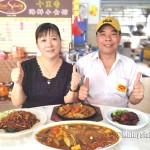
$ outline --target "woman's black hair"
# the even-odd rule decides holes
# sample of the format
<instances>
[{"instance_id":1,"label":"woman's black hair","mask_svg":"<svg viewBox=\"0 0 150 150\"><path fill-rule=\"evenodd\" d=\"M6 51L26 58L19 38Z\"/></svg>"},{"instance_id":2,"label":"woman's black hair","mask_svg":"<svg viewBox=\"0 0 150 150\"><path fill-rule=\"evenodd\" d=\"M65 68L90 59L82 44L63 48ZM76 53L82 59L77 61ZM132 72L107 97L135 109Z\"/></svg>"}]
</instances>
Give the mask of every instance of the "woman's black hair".
<instances>
[{"instance_id":1,"label":"woman's black hair","mask_svg":"<svg viewBox=\"0 0 150 150\"><path fill-rule=\"evenodd\" d=\"M57 31L56 32L58 35L61 41L61 37L59 29L55 24L49 23L44 23L40 25L39 26L36 30L35 34L36 42L37 43L38 38L43 36L44 34L46 37L47 32L53 31Z\"/></svg>"}]
</instances>

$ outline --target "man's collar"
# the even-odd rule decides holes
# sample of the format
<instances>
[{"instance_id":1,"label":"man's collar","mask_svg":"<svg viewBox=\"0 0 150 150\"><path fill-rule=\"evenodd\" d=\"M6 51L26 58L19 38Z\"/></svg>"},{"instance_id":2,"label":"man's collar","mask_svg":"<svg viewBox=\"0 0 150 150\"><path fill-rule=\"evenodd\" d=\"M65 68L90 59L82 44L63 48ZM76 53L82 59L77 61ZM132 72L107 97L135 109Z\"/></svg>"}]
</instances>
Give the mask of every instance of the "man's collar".
<instances>
[{"instance_id":1,"label":"man's collar","mask_svg":"<svg viewBox=\"0 0 150 150\"><path fill-rule=\"evenodd\" d=\"M99 59L99 51L95 52L95 53L93 57L93 59Z\"/></svg>"},{"instance_id":2,"label":"man's collar","mask_svg":"<svg viewBox=\"0 0 150 150\"><path fill-rule=\"evenodd\" d=\"M116 54L116 61L122 60L121 59L121 57L119 53L117 51ZM95 59L100 59L99 55L99 51L97 51L93 57Z\"/></svg>"},{"instance_id":3,"label":"man's collar","mask_svg":"<svg viewBox=\"0 0 150 150\"><path fill-rule=\"evenodd\" d=\"M116 56L116 61L122 60L121 59L121 57L119 53L117 51Z\"/></svg>"}]
</instances>

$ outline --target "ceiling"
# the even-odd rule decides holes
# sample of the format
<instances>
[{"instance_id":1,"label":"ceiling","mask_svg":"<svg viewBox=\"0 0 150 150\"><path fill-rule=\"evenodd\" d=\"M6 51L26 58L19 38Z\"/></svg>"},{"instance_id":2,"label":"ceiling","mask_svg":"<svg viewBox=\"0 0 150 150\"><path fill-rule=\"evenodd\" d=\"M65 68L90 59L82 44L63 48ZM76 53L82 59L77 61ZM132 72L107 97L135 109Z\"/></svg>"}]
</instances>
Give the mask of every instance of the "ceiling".
<instances>
[{"instance_id":1,"label":"ceiling","mask_svg":"<svg viewBox=\"0 0 150 150\"><path fill-rule=\"evenodd\" d=\"M101 6L100 11L101 9L100 13L101 12L100 16L103 16L101 17L108 15L116 16L121 17L119 16L126 17L143 16L148 17L150 14L150 0L125 0L127 1L123 0L101 0Z\"/></svg>"},{"instance_id":2,"label":"ceiling","mask_svg":"<svg viewBox=\"0 0 150 150\"><path fill-rule=\"evenodd\" d=\"M125 0L127 1L123 0L101 0L101 5L104 7L129 7L127 8L131 7L134 8L132 7L137 8L150 8L150 0Z\"/></svg>"}]
</instances>

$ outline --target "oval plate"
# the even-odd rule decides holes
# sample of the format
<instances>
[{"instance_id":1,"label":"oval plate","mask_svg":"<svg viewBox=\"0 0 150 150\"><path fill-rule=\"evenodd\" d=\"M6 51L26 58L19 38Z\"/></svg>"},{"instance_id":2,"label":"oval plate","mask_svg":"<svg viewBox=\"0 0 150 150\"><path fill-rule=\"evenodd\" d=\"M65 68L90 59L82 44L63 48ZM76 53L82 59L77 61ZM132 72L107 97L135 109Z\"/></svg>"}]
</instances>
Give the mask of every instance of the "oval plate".
<instances>
[{"instance_id":1,"label":"oval plate","mask_svg":"<svg viewBox=\"0 0 150 150\"><path fill-rule=\"evenodd\" d=\"M69 103L63 104L59 106L58 107L56 111L57 115L62 118L66 120L80 120L89 119L94 116L96 115L96 108L93 106L92 105L79 102L74 102L76 103Z\"/></svg>"},{"instance_id":2,"label":"oval plate","mask_svg":"<svg viewBox=\"0 0 150 150\"><path fill-rule=\"evenodd\" d=\"M26 134L32 132L37 128L40 127L40 126L45 124L47 120L47 118L46 114L39 110L32 108L21 108L19 109L14 109L3 112L3 115L4 113L6 117L10 112L17 111L22 111L20 110L25 111L27 111L32 113L36 115L36 117L41 121L37 123L35 125L29 129L26 129L18 132L10 133L6 132L2 129L0 129L0 137L14 137Z\"/></svg>"},{"instance_id":3,"label":"oval plate","mask_svg":"<svg viewBox=\"0 0 150 150\"><path fill-rule=\"evenodd\" d=\"M118 107L120 108L116 108L108 109L110 110L106 111L105 116L107 121L118 128L125 130L135 130L139 129L143 127L147 124L148 124L149 120L148 116L144 113L138 110L133 109L129 108L122 108ZM111 114L112 113L116 111L117 110L126 110L130 112L133 112L137 114L140 120L139 121L136 125L132 125L131 127L131 125L127 125L119 124L118 122L112 121Z\"/></svg>"}]
</instances>

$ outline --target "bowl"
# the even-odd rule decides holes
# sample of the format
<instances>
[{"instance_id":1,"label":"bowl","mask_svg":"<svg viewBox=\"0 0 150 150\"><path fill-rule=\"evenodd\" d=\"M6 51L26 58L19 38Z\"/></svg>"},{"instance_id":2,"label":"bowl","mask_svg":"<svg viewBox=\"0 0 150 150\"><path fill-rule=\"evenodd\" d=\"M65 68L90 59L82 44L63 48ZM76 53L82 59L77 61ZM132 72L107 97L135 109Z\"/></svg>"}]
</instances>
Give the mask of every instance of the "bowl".
<instances>
[{"instance_id":1,"label":"bowl","mask_svg":"<svg viewBox=\"0 0 150 150\"><path fill-rule=\"evenodd\" d=\"M60 149L71 150L71 147L78 150L82 149L83 150L91 149L90 150L106 149L110 148L110 149L116 145L122 140L121 136L121 132L119 129L108 124L103 123L99 122L79 120L73 120L71 121L64 121L56 122L44 125L35 130L32 135L32 139L35 146L42 149L48 149L55 150ZM49 137L48 139L50 144L49 145L44 141L47 141L47 137ZM115 139L112 141L110 140Z\"/></svg>"}]
</instances>

